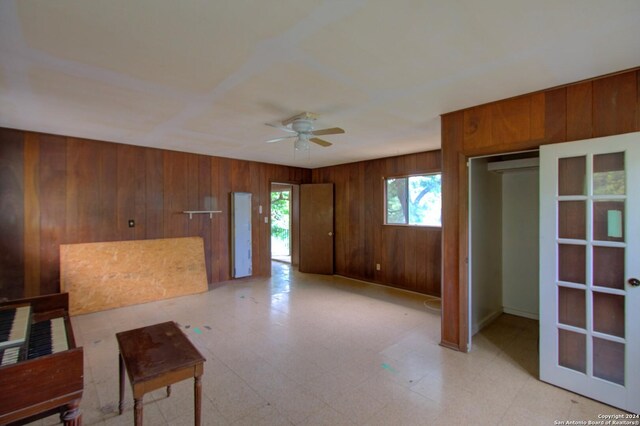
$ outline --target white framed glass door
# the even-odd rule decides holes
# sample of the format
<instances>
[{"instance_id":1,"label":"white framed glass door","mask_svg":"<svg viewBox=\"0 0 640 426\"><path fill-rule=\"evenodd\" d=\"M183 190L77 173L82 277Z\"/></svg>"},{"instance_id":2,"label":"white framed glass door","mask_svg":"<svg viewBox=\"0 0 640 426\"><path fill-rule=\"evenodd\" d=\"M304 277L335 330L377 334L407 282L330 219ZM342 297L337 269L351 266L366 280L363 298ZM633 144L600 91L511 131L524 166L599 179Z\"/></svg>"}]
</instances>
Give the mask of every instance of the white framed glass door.
<instances>
[{"instance_id":1,"label":"white framed glass door","mask_svg":"<svg viewBox=\"0 0 640 426\"><path fill-rule=\"evenodd\" d=\"M640 199L640 132L623 135L543 146L540 155L540 379L555 385L635 413L640 411L640 284Z\"/></svg>"}]
</instances>

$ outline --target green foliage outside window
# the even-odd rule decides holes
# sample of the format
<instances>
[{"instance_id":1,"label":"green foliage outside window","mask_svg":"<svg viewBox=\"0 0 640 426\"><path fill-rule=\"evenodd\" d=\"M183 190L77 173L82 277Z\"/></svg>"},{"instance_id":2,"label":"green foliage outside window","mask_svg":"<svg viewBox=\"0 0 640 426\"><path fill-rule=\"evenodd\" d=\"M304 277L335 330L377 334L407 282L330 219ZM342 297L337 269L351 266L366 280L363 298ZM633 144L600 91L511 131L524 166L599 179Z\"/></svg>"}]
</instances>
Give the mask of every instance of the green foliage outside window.
<instances>
[{"instance_id":1,"label":"green foliage outside window","mask_svg":"<svg viewBox=\"0 0 640 426\"><path fill-rule=\"evenodd\" d=\"M386 179L385 183L386 197L386 224L400 224L424 226L441 226L441 174L430 174Z\"/></svg>"}]
</instances>

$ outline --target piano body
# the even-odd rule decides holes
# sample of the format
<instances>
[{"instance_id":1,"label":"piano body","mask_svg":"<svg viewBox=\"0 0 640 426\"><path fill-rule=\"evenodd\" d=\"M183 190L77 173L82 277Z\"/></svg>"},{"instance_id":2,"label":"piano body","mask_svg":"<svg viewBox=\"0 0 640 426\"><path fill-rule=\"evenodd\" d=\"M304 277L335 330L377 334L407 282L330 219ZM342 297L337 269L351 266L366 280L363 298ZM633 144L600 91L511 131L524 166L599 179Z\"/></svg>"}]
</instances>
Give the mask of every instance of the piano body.
<instances>
[{"instance_id":1,"label":"piano body","mask_svg":"<svg viewBox=\"0 0 640 426\"><path fill-rule=\"evenodd\" d=\"M83 347L76 347L71 324L68 314L68 293L62 293L0 303L0 425L26 420L30 421L59 412L62 420L66 426L82 424L79 406L83 391Z\"/></svg>"}]
</instances>

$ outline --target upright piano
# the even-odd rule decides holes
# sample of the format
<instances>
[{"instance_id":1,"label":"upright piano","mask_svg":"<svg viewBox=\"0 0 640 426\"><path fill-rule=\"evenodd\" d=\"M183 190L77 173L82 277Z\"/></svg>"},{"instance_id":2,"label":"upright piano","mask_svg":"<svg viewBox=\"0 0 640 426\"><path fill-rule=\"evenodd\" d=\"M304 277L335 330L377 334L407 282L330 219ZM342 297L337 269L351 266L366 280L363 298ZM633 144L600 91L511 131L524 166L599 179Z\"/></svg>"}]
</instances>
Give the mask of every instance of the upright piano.
<instances>
[{"instance_id":1,"label":"upright piano","mask_svg":"<svg viewBox=\"0 0 640 426\"><path fill-rule=\"evenodd\" d=\"M68 313L68 292L0 303L0 425L17 422L30 421L46 416L58 413L66 426L82 425L79 406L83 391L83 347L76 347L72 328Z\"/></svg>"}]
</instances>

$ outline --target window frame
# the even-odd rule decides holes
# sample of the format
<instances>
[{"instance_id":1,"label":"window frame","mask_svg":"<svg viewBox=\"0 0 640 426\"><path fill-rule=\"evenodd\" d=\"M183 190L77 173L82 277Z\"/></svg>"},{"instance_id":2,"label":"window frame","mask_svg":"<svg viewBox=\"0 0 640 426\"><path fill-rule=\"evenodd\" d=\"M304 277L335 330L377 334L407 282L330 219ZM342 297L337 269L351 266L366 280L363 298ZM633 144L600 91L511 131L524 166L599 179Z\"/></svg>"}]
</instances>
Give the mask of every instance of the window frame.
<instances>
[{"instance_id":1,"label":"window frame","mask_svg":"<svg viewBox=\"0 0 640 426\"><path fill-rule=\"evenodd\" d=\"M440 175L441 179L441 200L442 198L442 171L428 171L430 172L425 172L401 175L391 175L382 177L383 205L382 213L383 215L383 226L392 226L417 228L423 228L442 229L442 215L440 225L425 225L421 224L399 223L387 223L387 181L391 179L400 179L404 178L407 179L407 188L408 186L408 179L411 177ZM407 192L407 198L408 196L408 190Z\"/></svg>"}]
</instances>

